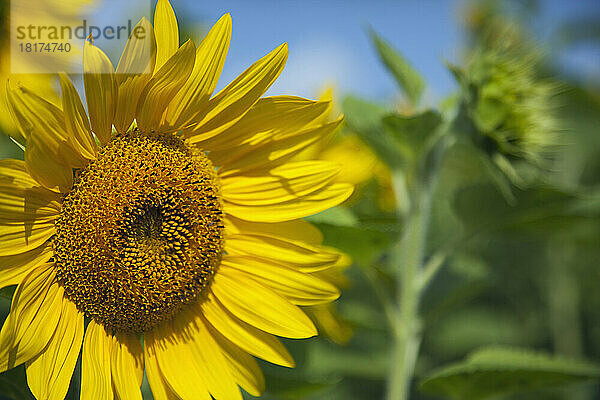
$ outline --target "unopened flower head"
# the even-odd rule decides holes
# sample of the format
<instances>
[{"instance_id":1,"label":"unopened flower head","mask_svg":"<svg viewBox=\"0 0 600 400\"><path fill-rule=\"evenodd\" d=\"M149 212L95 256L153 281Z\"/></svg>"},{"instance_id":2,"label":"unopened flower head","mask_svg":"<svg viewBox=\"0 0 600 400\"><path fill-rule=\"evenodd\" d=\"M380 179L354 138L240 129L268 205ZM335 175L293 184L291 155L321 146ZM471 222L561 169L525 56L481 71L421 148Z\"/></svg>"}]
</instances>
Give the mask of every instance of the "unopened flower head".
<instances>
[{"instance_id":1,"label":"unopened flower head","mask_svg":"<svg viewBox=\"0 0 600 400\"><path fill-rule=\"evenodd\" d=\"M558 85L548 80L539 77L540 61L540 51L523 42L522 37L513 25L498 25L490 22L493 29L483 37L468 66L465 74L471 95L469 107L470 114L479 132L483 136L480 140L486 150L503 155L509 160L522 159L541 166L558 142L555 97L558 91Z\"/></svg>"}]
</instances>

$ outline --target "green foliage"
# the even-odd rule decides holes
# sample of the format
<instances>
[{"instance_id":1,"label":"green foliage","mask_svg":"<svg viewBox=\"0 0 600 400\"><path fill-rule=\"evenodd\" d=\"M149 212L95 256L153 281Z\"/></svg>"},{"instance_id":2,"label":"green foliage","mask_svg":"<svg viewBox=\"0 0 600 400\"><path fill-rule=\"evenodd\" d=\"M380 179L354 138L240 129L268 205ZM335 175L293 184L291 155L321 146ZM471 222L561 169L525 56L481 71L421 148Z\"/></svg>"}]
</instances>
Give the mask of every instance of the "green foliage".
<instances>
[{"instance_id":1,"label":"green foliage","mask_svg":"<svg viewBox=\"0 0 600 400\"><path fill-rule=\"evenodd\" d=\"M14 294L14 292L16 288L15 286L10 286L8 287L7 287L0 289L0 297L8 300L9 301L11 300Z\"/></svg>"},{"instance_id":2,"label":"green foliage","mask_svg":"<svg viewBox=\"0 0 600 400\"><path fill-rule=\"evenodd\" d=\"M437 137L438 129L442 122L442 118L437 112L430 110L415 115L407 116L396 114L381 106L353 97L347 97L343 103L343 109L346 116L346 122L349 128L360 136L366 143L370 145L379 157L393 169L402 170L410 167L425 152L431 149L432 145Z\"/></svg>"},{"instance_id":3,"label":"green foliage","mask_svg":"<svg viewBox=\"0 0 600 400\"><path fill-rule=\"evenodd\" d=\"M24 153L18 144L6 135L0 132L0 159L4 158L8 158L23 159Z\"/></svg>"},{"instance_id":4,"label":"green foliage","mask_svg":"<svg viewBox=\"0 0 600 400\"><path fill-rule=\"evenodd\" d=\"M400 168L405 165L405 161L399 154L398 144L394 140L394 138L387 134L382 125L382 118L391 113L391 110L382 106L350 96L344 99L342 107L345 117L345 121L349 129L358 134L375 152L386 164L393 168Z\"/></svg>"},{"instance_id":5,"label":"green foliage","mask_svg":"<svg viewBox=\"0 0 600 400\"><path fill-rule=\"evenodd\" d=\"M564 89L556 99L562 105L559 110L559 116L563 122L562 126L565 135L564 142L569 144L562 148L555 167L553 175L554 181L561 186L576 188L580 185L587 187L600 185L600 135L598 135L598 126L600 126L600 95L596 92L590 91L583 87L565 83Z\"/></svg>"},{"instance_id":6,"label":"green foliage","mask_svg":"<svg viewBox=\"0 0 600 400\"><path fill-rule=\"evenodd\" d=\"M369 265L373 263L389 245L391 241L389 234L373 227L369 228L364 226L359 227L337 226L326 224L318 224L319 227L323 233L329 245L336 247L350 255L356 261L364 265Z\"/></svg>"},{"instance_id":7,"label":"green foliage","mask_svg":"<svg viewBox=\"0 0 600 400\"><path fill-rule=\"evenodd\" d=\"M338 226L355 227L357 226L359 222L357 218L350 209L342 207L334 207L309 217L306 219L312 222L318 224L326 224Z\"/></svg>"},{"instance_id":8,"label":"green foliage","mask_svg":"<svg viewBox=\"0 0 600 400\"><path fill-rule=\"evenodd\" d=\"M600 308L600 294L579 291L577 281L589 282L589 276L600 277L591 269L600 252L594 240L600 232L600 191L594 185L600 172L596 142L600 103L597 96L578 88L558 92L567 85L543 78L543 60L534 46L524 43L522 31L496 21L488 27L482 22L469 62L462 66L447 65L462 89L443 109L399 114L393 108L350 96L342 103L348 129L358 135L394 173L398 209L395 215L385 215L367 206L373 201L371 188L343 212L337 210L314 219L325 233L326 242L347 251L360 266L364 280L374 281L368 303L353 301L357 290L365 297L364 282L346 291L339 310L353 314L357 325L355 341L343 352L331 351L310 368L321 372L336 371L343 379L329 393L344 393L345 378L377 380L379 389L386 383L383 377L360 374L347 365L365 348L387 360L379 346L363 345L380 337L371 333L378 319L368 316L394 314L387 327L390 344L397 340L391 332L407 334L393 322L407 311L396 299L406 288L405 265L396 265L394 255L408 223L432 195L431 215L421 237L410 249L418 262L422 250L423 264L416 269L416 281L424 280L426 290L417 293L418 323L422 323L422 341L415 373L420 376L481 346L495 344L560 350L575 357L586 353L578 318L578 296L593 297ZM512 393L557 387L598 378L598 368L529 351L497 348L476 352L465 361L433 373L422 385L426 392L456 399L482 399ZM403 58L375 33L371 34L380 56L414 106L424 86L420 77L406 85L409 76L419 76ZM591 393L570 389L544 392L556 399L591 398ZM558 138L558 115L564 117L560 124L566 136ZM554 290L569 299L551 299ZM373 297L380 303L381 311L372 307ZM569 104L558 114L556 103ZM581 190L583 182L594 189ZM575 252L586 250L586 259ZM413 391L409 398L422 398ZM356 363L373 363L367 358ZM600 355L600 343L593 354Z\"/></svg>"},{"instance_id":9,"label":"green foliage","mask_svg":"<svg viewBox=\"0 0 600 400\"><path fill-rule=\"evenodd\" d=\"M467 399L472 400L486 399L497 395L566 385L581 382L600 377L600 367L586 362L548 355L527 350L519 350L508 348L486 348L474 352L464 361L441 369L423 380L420 386L423 391L433 394L445 395L449 398L459 400Z\"/></svg>"},{"instance_id":10,"label":"green foliage","mask_svg":"<svg viewBox=\"0 0 600 400\"><path fill-rule=\"evenodd\" d=\"M600 214L600 207L596 196L584 196L580 194L573 194L554 188L541 186L536 188L515 191L516 204L510 204L503 199L496 187L490 184L481 184L462 189L457 194L454 201L455 209L461 220L472 234L493 230L509 230L514 233L522 232L535 233L539 235L545 235L552 234L582 221L592 218L599 222Z\"/></svg>"},{"instance_id":11,"label":"green foliage","mask_svg":"<svg viewBox=\"0 0 600 400\"><path fill-rule=\"evenodd\" d=\"M418 105L423 93L425 85L424 79L420 75L400 53L400 52L392 47L386 40L382 38L372 29L370 35L380 58L382 62L393 76L399 86L404 92L409 100L414 105Z\"/></svg>"},{"instance_id":12,"label":"green foliage","mask_svg":"<svg viewBox=\"0 0 600 400\"><path fill-rule=\"evenodd\" d=\"M419 158L419 156L432 147L432 142L435 140L438 129L442 122L441 116L434 111L429 110L424 113L407 117L395 114L390 115L383 117L383 124L389 134L394 138L400 152L408 160L413 161Z\"/></svg>"},{"instance_id":13,"label":"green foliage","mask_svg":"<svg viewBox=\"0 0 600 400\"><path fill-rule=\"evenodd\" d=\"M311 352L307 366L313 373L325 375L329 374L333 371L344 376L353 377L375 379L384 379L386 375L388 364L387 354L383 348L377 352L369 352L349 351L342 348L329 346L325 344L318 344L311 348Z\"/></svg>"},{"instance_id":14,"label":"green foliage","mask_svg":"<svg viewBox=\"0 0 600 400\"><path fill-rule=\"evenodd\" d=\"M24 365L22 365L0 374L0 399L21 400L35 400L35 399L29 390L27 385Z\"/></svg>"}]
</instances>

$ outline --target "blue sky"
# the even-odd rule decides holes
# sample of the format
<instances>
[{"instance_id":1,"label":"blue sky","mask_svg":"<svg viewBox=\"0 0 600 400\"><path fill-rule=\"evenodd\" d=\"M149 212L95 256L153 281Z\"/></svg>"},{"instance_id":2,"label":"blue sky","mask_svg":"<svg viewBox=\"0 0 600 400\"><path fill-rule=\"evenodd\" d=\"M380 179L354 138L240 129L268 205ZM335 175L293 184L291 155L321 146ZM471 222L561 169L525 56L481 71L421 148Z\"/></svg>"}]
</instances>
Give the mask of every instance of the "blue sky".
<instances>
[{"instance_id":1,"label":"blue sky","mask_svg":"<svg viewBox=\"0 0 600 400\"><path fill-rule=\"evenodd\" d=\"M394 83L377 60L366 34L369 25L386 38L406 56L426 78L429 85L426 98L429 102L435 102L452 92L455 84L443 65L444 60L457 61L461 59L463 38L461 23L462 12L469 2L432 0L413 1L303 0L220 0L216 2L185 0L172 0L177 14L190 22L196 21L212 25L223 13L230 12L233 19L233 37L220 85L230 81L250 64L283 42L288 42L290 54L285 71L268 94L295 94L313 98L325 84L334 84L341 94L352 93L376 100L388 101L398 95ZM540 39L547 40L561 23L583 15L600 15L600 2L596 0L582 0L573 1L541 0L539 16L530 22L530 27ZM575 75L588 75L597 79L600 75L600 51L597 44L569 50L560 55L561 66Z\"/></svg>"}]
</instances>

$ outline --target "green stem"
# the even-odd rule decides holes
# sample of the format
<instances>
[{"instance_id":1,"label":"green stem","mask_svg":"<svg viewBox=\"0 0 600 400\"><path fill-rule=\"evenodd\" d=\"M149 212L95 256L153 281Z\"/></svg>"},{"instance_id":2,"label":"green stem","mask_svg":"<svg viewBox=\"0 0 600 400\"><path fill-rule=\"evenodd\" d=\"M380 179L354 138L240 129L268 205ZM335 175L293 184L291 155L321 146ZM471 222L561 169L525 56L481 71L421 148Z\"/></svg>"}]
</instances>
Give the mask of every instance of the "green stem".
<instances>
[{"instance_id":1,"label":"green stem","mask_svg":"<svg viewBox=\"0 0 600 400\"><path fill-rule=\"evenodd\" d=\"M406 222L403 235L393 250L392 259L393 264L398 272L397 277L398 281L397 312L393 331L394 345L392 356L392 363L388 380L387 400L403 400L408 399L411 384L421 339L421 324L418 311L421 293L420 276L425 253L427 231L429 220L431 198L429 190L424 190L422 196L418 196L413 203Z\"/></svg>"},{"instance_id":2,"label":"green stem","mask_svg":"<svg viewBox=\"0 0 600 400\"><path fill-rule=\"evenodd\" d=\"M448 257L448 254L444 251L438 251L430 257L430 258L424 266L419 282L419 286L420 290L424 290L427 286L437 274L441 268Z\"/></svg>"},{"instance_id":3,"label":"green stem","mask_svg":"<svg viewBox=\"0 0 600 400\"><path fill-rule=\"evenodd\" d=\"M395 311L394 304L392 296L388 295L386 288L382 284L378 276L374 273L375 266L371 265L371 266L361 269L368 282L371 286L384 311L387 321L390 326L395 326Z\"/></svg>"},{"instance_id":4,"label":"green stem","mask_svg":"<svg viewBox=\"0 0 600 400\"><path fill-rule=\"evenodd\" d=\"M548 267L543 288L548 297L549 324L555 353L576 358L584 355L583 330L581 323L581 303L580 286L573 268L577 258L576 248L574 244L567 239L561 238L559 243L558 239L551 240L548 248ZM584 400L593 398L590 387L583 386L575 389L568 397L572 400Z\"/></svg>"},{"instance_id":5,"label":"green stem","mask_svg":"<svg viewBox=\"0 0 600 400\"><path fill-rule=\"evenodd\" d=\"M409 174L399 170L393 172L394 193L401 193L405 196L397 197L397 206L398 214L404 216L404 225L403 234L392 250L391 263L396 272L397 288L396 303L393 308L394 313L392 325L393 339L393 348L388 379L387 400L408 400L422 336L421 320L419 314L419 305L422 293L428 282L432 280L443 264L446 255L442 254L429 262L425 271L423 266L426 254L426 242L433 197L438 182L440 166L445 153L454 141L449 129L450 124L439 131L436 141L429 151L423 154Z\"/></svg>"}]
</instances>

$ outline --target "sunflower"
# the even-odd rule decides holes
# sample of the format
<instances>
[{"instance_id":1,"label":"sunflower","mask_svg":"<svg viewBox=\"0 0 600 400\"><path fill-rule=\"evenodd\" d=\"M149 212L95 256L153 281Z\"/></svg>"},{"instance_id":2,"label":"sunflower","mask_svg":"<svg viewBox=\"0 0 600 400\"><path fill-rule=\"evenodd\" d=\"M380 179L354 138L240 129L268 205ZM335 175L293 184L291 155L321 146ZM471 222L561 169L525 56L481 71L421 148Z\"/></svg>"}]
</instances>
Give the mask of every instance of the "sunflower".
<instances>
[{"instance_id":1,"label":"sunflower","mask_svg":"<svg viewBox=\"0 0 600 400\"><path fill-rule=\"evenodd\" d=\"M81 349L81 399L141 399L140 385L145 371L154 399L242 399L238 385L254 396L264 391L264 378L254 356L289 368L295 362L276 336L301 339L318 334L302 308L334 301L340 294L328 275L347 259L336 250L323 246L320 232L302 218L343 202L354 190L350 184L333 182L340 168L329 161L292 161L292 157L334 131L342 119L326 123L321 119L329 104L290 96L260 98L281 72L288 54L285 43L272 51L213 96L230 40L231 18L226 14L214 26L197 48L190 40L180 47L177 22L168 0L158 0L153 26L143 18L138 25L151 34L131 36L115 70L107 56L90 41L85 42L83 57L87 113L69 77L61 73L62 104L52 104L18 83L7 86L12 114L26 140L25 161L0 160L0 287L17 285L10 313L0 332L0 372L25 362L28 385L37 398L64 398Z\"/></svg>"}]
</instances>

